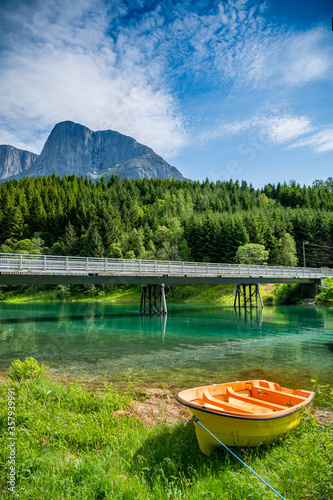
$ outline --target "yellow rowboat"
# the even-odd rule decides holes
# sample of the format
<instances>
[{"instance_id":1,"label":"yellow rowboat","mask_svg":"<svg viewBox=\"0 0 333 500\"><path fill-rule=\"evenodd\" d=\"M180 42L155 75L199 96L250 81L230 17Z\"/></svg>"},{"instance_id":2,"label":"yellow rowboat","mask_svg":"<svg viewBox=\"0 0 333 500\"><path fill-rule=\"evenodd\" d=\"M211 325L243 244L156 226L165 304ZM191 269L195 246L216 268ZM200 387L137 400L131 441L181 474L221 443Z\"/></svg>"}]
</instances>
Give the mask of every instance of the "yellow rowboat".
<instances>
[{"instance_id":1,"label":"yellow rowboat","mask_svg":"<svg viewBox=\"0 0 333 500\"><path fill-rule=\"evenodd\" d=\"M302 390L294 390L282 387L275 383L263 380L251 380L226 383L188 389L177 394L176 398L178 402L188 407L194 417L226 446L254 446L271 441L295 427L299 424L301 416L300 409L309 405L315 396L314 392ZM195 423L196 432L199 445L202 452L207 455L211 455L214 450L221 445L200 425Z\"/></svg>"}]
</instances>

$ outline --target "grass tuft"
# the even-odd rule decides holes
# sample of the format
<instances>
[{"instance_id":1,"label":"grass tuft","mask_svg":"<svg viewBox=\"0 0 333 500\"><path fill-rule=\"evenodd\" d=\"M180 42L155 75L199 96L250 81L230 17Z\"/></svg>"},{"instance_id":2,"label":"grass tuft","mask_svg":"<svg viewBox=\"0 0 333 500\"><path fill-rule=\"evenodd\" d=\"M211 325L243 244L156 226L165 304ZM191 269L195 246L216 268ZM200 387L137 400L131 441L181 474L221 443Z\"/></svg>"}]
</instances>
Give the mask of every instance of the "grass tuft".
<instances>
[{"instance_id":1,"label":"grass tuft","mask_svg":"<svg viewBox=\"0 0 333 500\"><path fill-rule=\"evenodd\" d=\"M9 376L13 381L17 381L31 379L42 379L45 373L48 368L48 366L41 364L36 360L32 357L27 357L23 362L18 359L11 363Z\"/></svg>"}]
</instances>

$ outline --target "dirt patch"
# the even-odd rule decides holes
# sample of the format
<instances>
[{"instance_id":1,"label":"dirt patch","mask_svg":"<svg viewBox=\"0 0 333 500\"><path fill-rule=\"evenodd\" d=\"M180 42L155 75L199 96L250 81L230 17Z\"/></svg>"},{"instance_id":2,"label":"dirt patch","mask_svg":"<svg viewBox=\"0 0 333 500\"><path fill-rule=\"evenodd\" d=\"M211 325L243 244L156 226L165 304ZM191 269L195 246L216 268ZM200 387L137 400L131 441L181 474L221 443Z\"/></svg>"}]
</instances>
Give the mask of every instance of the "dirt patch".
<instances>
[{"instance_id":1,"label":"dirt patch","mask_svg":"<svg viewBox=\"0 0 333 500\"><path fill-rule=\"evenodd\" d=\"M315 409L315 413L316 419L322 423L322 424L329 425L333 424L333 412L328 410Z\"/></svg>"},{"instance_id":2,"label":"dirt patch","mask_svg":"<svg viewBox=\"0 0 333 500\"><path fill-rule=\"evenodd\" d=\"M114 414L120 415L126 415L132 417L138 417L143 424L150 425L161 424L174 425L183 422L191 416L189 410L185 407L177 402L170 390L166 389L152 388L146 390L146 399L139 401L134 401L130 407L126 410L115 411Z\"/></svg>"}]
</instances>

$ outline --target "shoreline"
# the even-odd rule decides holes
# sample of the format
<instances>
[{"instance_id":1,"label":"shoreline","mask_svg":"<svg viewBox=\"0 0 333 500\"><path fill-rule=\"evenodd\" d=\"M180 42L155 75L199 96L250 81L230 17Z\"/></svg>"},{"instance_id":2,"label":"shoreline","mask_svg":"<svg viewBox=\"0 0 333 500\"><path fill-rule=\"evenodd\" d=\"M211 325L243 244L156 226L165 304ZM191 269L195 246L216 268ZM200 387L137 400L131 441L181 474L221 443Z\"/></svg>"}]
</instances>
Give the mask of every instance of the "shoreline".
<instances>
[{"instance_id":1,"label":"shoreline","mask_svg":"<svg viewBox=\"0 0 333 500\"><path fill-rule=\"evenodd\" d=\"M95 397L100 398L108 394L107 387L121 393L125 394L129 391L135 394L131 403L126 409L116 410L112 412L114 416L121 417L138 418L143 425L153 426L162 424L167 425L177 425L187 420L191 415L190 410L176 401L175 396L179 392L179 388L172 389L173 385L170 383L157 383L150 385L143 384L141 387L138 383L127 382L126 385L109 384L105 382L102 387L102 382L93 383L82 380L63 378L56 378L49 374L46 374L46 379L53 383L64 386L77 383L86 392L94 395ZM309 414L315 417L318 422L324 425L333 425L333 410L316 406L316 399L310 406ZM6 385L10 380L8 370L4 373L0 373L0 385Z\"/></svg>"},{"instance_id":2,"label":"shoreline","mask_svg":"<svg viewBox=\"0 0 333 500\"><path fill-rule=\"evenodd\" d=\"M53 289L46 289L33 287L28 291L20 293L15 291L0 290L0 303L7 304L52 303L89 303L124 304L140 303L140 286L132 286L121 288L108 292L93 287L84 294L75 293L68 289L64 289L55 285ZM166 288L166 297L167 303L195 305L218 305L233 306L234 302L234 285L174 285ZM292 301L281 302L275 294L278 287L273 284L262 284L260 288L261 295L265 306L278 305L333 306L333 301L329 302L316 301L315 298L305 299L299 298L297 302Z\"/></svg>"}]
</instances>

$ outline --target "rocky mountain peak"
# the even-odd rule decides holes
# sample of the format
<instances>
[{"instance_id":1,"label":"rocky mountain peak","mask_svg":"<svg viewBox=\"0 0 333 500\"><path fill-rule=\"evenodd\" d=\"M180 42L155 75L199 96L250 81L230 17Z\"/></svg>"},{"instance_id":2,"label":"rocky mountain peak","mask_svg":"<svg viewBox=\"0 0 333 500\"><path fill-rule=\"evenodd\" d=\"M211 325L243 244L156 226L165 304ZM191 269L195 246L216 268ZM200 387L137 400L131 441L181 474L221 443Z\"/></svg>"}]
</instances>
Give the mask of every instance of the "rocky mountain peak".
<instances>
[{"instance_id":1,"label":"rocky mountain peak","mask_svg":"<svg viewBox=\"0 0 333 500\"><path fill-rule=\"evenodd\" d=\"M37 160L38 155L27 151L16 148L10 145L0 145L0 179L5 179L11 176L18 175L27 171L33 164Z\"/></svg>"},{"instance_id":2,"label":"rocky mountain peak","mask_svg":"<svg viewBox=\"0 0 333 500\"><path fill-rule=\"evenodd\" d=\"M135 139L112 130L97 131L95 132L84 126L70 121L66 121L56 124L48 138L40 155L34 155L29 166L16 171L6 170L3 178L11 176L18 177L28 176L49 175L53 173L62 176L75 174L79 176L86 176L97 179L103 176L107 178L113 174L117 174L123 178L160 178L164 179L173 178L183 180L184 178L178 170L170 165L150 148L137 142Z\"/></svg>"}]
</instances>

